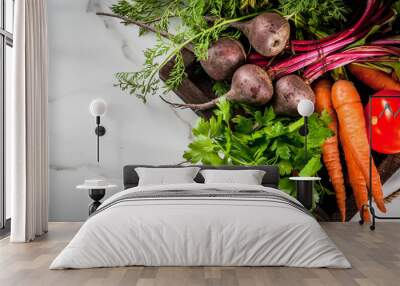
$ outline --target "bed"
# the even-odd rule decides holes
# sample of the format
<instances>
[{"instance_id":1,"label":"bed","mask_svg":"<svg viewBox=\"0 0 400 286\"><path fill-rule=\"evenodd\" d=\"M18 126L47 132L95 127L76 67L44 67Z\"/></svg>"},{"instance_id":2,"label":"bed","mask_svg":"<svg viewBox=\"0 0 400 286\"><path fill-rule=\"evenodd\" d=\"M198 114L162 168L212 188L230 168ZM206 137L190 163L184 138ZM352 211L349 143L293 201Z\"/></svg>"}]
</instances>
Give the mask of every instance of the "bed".
<instances>
[{"instance_id":1,"label":"bed","mask_svg":"<svg viewBox=\"0 0 400 286\"><path fill-rule=\"evenodd\" d=\"M124 166L124 190L108 198L84 224L72 240L50 265L50 269L112 267L136 265L153 266L273 266L351 268L350 264L313 217L298 201L278 189L279 174L277 168L270 166L247 167L227 166L218 167L223 170L229 169L242 170L256 169L265 171L261 185L229 184L204 184L202 175L198 174L195 178L196 183L143 186L138 186L139 177L135 170L139 165ZM216 167L197 166L201 169L212 169Z\"/></svg>"}]
</instances>

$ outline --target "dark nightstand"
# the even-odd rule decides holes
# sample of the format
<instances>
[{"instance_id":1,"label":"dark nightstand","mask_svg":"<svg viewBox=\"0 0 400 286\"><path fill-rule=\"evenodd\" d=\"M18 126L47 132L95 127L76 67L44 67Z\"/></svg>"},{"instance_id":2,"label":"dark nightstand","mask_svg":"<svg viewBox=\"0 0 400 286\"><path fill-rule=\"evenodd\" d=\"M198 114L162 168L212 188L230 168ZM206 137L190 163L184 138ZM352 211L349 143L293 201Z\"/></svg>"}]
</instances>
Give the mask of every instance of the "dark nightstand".
<instances>
[{"instance_id":1,"label":"dark nightstand","mask_svg":"<svg viewBox=\"0 0 400 286\"><path fill-rule=\"evenodd\" d=\"M110 184L100 185L96 186L88 184L84 183L86 184L76 186L77 189L87 189L88 191L89 197L94 201L88 206L89 214L90 215L97 210L97 209L101 204L100 200L104 197L107 189L114 188L118 186L116 185Z\"/></svg>"},{"instance_id":2,"label":"dark nightstand","mask_svg":"<svg viewBox=\"0 0 400 286\"><path fill-rule=\"evenodd\" d=\"M295 177L290 177L289 179L296 182L297 198L297 200L303 204L305 208L309 210L312 208L313 202L313 182L321 180L321 178L319 177L304 177L299 176Z\"/></svg>"}]
</instances>

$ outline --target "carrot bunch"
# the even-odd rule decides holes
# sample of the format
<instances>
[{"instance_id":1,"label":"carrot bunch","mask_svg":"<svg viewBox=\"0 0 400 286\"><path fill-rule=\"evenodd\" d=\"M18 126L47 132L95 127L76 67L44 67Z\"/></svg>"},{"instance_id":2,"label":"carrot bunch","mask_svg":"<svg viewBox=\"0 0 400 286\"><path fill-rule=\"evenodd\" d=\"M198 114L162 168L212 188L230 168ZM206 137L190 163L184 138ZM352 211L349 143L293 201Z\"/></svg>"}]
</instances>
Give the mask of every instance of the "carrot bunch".
<instances>
[{"instance_id":1,"label":"carrot bunch","mask_svg":"<svg viewBox=\"0 0 400 286\"><path fill-rule=\"evenodd\" d=\"M338 120L332 104L331 95L331 84L327 79L322 79L315 84L314 89L316 100L316 112L321 113L325 110L331 116L331 122L328 127L334 132L333 136L327 139L322 147L323 160L326 167L336 194L336 198L342 221L344 222L346 217L346 195L342 167L340 161L340 157L338 141Z\"/></svg>"},{"instance_id":2,"label":"carrot bunch","mask_svg":"<svg viewBox=\"0 0 400 286\"><path fill-rule=\"evenodd\" d=\"M371 189L373 197L377 206L382 212L386 212L383 197L382 186L379 175L374 163L372 161L372 186L370 186L369 173L369 147L363 110L360 97L355 87L350 81L344 80L339 80L332 85L326 80L320 80L315 84L314 89L316 97L316 110L321 113L324 109L331 116L332 120L329 126L336 134L327 140L324 144L322 148L323 159L334 188L336 195L337 204L340 211L342 221L345 221L346 209L345 201L346 195L344 184L344 178L339 153L339 140L344 150L349 179L359 211L362 206L368 204L368 194L367 189ZM364 209L364 219L369 220L369 216L368 209Z\"/></svg>"}]
</instances>

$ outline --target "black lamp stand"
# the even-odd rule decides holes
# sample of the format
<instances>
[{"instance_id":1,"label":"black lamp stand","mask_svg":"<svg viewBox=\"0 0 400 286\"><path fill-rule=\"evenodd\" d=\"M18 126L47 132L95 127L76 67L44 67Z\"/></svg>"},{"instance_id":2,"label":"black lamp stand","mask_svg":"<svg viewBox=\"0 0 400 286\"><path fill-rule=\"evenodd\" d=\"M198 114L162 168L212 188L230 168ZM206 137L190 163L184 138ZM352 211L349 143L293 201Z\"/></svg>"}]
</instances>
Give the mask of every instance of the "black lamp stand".
<instances>
[{"instance_id":1,"label":"black lamp stand","mask_svg":"<svg viewBox=\"0 0 400 286\"><path fill-rule=\"evenodd\" d=\"M307 136L309 132L308 127L308 118L306 115L304 118L304 124L299 130L300 135L304 136L304 140L305 152L305 161L306 163L308 158L307 149Z\"/></svg>"},{"instance_id":2,"label":"black lamp stand","mask_svg":"<svg viewBox=\"0 0 400 286\"><path fill-rule=\"evenodd\" d=\"M313 187L314 181L310 180L296 180L296 192L297 190L296 196L297 200L301 202L304 206L306 209L311 210L313 203Z\"/></svg>"},{"instance_id":3,"label":"black lamp stand","mask_svg":"<svg viewBox=\"0 0 400 286\"><path fill-rule=\"evenodd\" d=\"M369 185L370 187L368 191L368 205L362 205L362 206L360 210L360 216L361 218L359 222L360 225L363 225L365 221L364 219L363 212L364 214L364 209L368 208L370 212L372 217L372 222L370 226L370 230L375 230L376 220L377 219L388 220L390 219L395 220L400 219L400 217L392 217L384 216L386 217L376 215L375 209L372 203L372 164L373 160L372 155L372 142L373 138L372 133L372 99L375 98L371 95L369 99L369 135L370 143L369 170ZM400 98L400 96L379 96L379 98Z\"/></svg>"},{"instance_id":4,"label":"black lamp stand","mask_svg":"<svg viewBox=\"0 0 400 286\"><path fill-rule=\"evenodd\" d=\"M90 215L96 211L97 209L101 204L100 200L104 197L106 189L89 189L89 197L94 201L88 206L89 214Z\"/></svg>"},{"instance_id":5,"label":"black lamp stand","mask_svg":"<svg viewBox=\"0 0 400 286\"><path fill-rule=\"evenodd\" d=\"M96 122L97 126L95 130L95 134L97 135L97 162L99 162L99 137L104 135L106 133L106 129L102 126L100 124L100 116L96 116Z\"/></svg>"}]
</instances>

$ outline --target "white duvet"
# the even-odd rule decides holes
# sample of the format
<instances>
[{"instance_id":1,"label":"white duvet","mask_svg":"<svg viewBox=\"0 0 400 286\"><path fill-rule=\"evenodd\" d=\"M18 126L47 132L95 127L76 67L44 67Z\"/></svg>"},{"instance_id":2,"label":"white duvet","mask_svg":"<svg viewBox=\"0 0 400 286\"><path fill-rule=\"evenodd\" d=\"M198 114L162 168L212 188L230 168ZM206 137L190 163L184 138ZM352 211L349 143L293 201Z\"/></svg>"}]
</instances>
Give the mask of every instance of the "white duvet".
<instances>
[{"instance_id":1,"label":"white duvet","mask_svg":"<svg viewBox=\"0 0 400 286\"><path fill-rule=\"evenodd\" d=\"M218 198L152 199L136 201L124 201L111 206L88 219L68 245L51 264L49 269L105 267L136 265L155 266L279 266L349 268L350 264L327 235L314 218L290 205L260 199L232 198ZM185 184L131 188L116 194L105 201L100 208L124 195L134 192L173 190L201 190L213 188L220 190L264 190L284 196L294 201L291 197L278 190L255 185L207 184Z\"/></svg>"}]
</instances>

